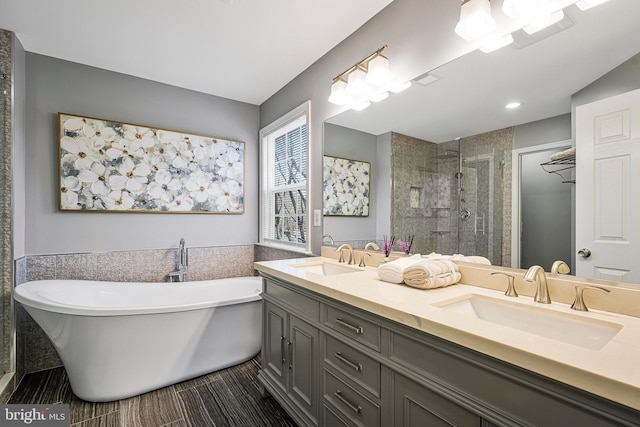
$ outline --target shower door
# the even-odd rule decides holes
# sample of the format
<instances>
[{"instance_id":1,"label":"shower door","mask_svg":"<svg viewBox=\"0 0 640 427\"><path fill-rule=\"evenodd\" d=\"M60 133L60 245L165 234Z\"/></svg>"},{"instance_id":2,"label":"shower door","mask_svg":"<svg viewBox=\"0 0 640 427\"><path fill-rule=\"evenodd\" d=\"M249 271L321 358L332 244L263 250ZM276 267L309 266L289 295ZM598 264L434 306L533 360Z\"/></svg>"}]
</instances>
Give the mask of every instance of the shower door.
<instances>
[{"instance_id":1,"label":"shower door","mask_svg":"<svg viewBox=\"0 0 640 427\"><path fill-rule=\"evenodd\" d=\"M467 256L472 255L482 256L489 259L493 265L502 265L502 236L503 220L502 216L503 196L502 184L503 180L502 173L504 164L501 151L491 144L479 142L472 139L460 140L460 156L457 174L460 184L456 195L458 199L455 233L457 252Z\"/></svg>"},{"instance_id":2,"label":"shower door","mask_svg":"<svg viewBox=\"0 0 640 427\"><path fill-rule=\"evenodd\" d=\"M0 377L9 370L9 350L7 344L9 341L8 332L10 328L11 301L6 289L7 280L12 284L11 268L7 269L7 263L12 261L12 254L6 252L10 246L10 242L6 242L4 239L10 238L10 218L4 218L11 213L7 211L7 206L3 202L0 212L0 235L3 239L0 245L0 260L2 273L0 283ZM0 165L5 165L7 161L10 161L10 141L6 140L7 121L10 117L8 105L9 99L7 91L6 76L0 70ZM0 170L0 190L3 196L2 199L6 201L7 177L4 170Z\"/></svg>"}]
</instances>

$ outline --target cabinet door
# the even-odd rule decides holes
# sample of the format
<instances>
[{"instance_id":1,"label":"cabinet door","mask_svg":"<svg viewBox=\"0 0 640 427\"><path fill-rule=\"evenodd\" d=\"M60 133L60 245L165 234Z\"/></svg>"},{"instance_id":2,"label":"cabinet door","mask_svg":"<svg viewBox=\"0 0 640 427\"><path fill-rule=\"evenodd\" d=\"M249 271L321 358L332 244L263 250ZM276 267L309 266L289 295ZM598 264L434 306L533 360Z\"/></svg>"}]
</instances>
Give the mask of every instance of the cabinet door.
<instances>
[{"instance_id":1,"label":"cabinet door","mask_svg":"<svg viewBox=\"0 0 640 427\"><path fill-rule=\"evenodd\" d=\"M289 340L288 344L289 358L288 357L290 374L289 383L289 392L292 399L312 420L317 420L318 416L318 347L319 333L317 329L306 322L292 315L289 315Z\"/></svg>"},{"instance_id":2,"label":"cabinet door","mask_svg":"<svg viewBox=\"0 0 640 427\"><path fill-rule=\"evenodd\" d=\"M421 427L425 426L434 427L458 426L463 427L469 426L480 427L482 421L479 417L436 393L398 374L394 374L394 391L393 395L394 413L394 427Z\"/></svg>"},{"instance_id":3,"label":"cabinet door","mask_svg":"<svg viewBox=\"0 0 640 427\"><path fill-rule=\"evenodd\" d=\"M279 387L283 393L286 393L286 373L288 369L288 362L286 359L286 346L287 340L286 313L283 309L268 302L264 302L264 329L262 359L263 368Z\"/></svg>"}]
</instances>

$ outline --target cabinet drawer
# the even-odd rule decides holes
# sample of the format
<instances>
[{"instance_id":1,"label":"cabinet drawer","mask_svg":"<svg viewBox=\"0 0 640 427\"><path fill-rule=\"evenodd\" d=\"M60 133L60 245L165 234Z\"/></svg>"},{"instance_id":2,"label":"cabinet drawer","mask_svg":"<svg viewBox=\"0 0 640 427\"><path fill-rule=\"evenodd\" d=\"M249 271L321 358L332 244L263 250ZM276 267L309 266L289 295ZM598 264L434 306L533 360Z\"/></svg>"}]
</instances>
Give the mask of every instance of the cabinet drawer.
<instances>
[{"instance_id":1,"label":"cabinet drawer","mask_svg":"<svg viewBox=\"0 0 640 427\"><path fill-rule=\"evenodd\" d=\"M297 292L280 285L271 279L266 279L265 282L264 293L277 299L289 305L307 317L313 320L319 321L320 306L319 302Z\"/></svg>"},{"instance_id":2,"label":"cabinet drawer","mask_svg":"<svg viewBox=\"0 0 640 427\"><path fill-rule=\"evenodd\" d=\"M359 315L328 305L326 307L326 325L339 332L380 352L380 327L371 321L366 319Z\"/></svg>"},{"instance_id":3,"label":"cabinet drawer","mask_svg":"<svg viewBox=\"0 0 640 427\"><path fill-rule=\"evenodd\" d=\"M343 426L347 427L351 427L349 423L342 419L337 413L338 411L324 403L323 408L323 418L324 422L323 425L329 427L339 427Z\"/></svg>"},{"instance_id":4,"label":"cabinet drawer","mask_svg":"<svg viewBox=\"0 0 640 427\"><path fill-rule=\"evenodd\" d=\"M333 367L354 381L362 387L378 398L380 395L380 364L362 353L332 337L326 336L324 356L325 363Z\"/></svg>"},{"instance_id":5,"label":"cabinet drawer","mask_svg":"<svg viewBox=\"0 0 640 427\"><path fill-rule=\"evenodd\" d=\"M380 407L355 390L338 378L326 370L323 370L324 384L324 400L337 409L356 425L371 427L379 426L380 414Z\"/></svg>"}]
</instances>

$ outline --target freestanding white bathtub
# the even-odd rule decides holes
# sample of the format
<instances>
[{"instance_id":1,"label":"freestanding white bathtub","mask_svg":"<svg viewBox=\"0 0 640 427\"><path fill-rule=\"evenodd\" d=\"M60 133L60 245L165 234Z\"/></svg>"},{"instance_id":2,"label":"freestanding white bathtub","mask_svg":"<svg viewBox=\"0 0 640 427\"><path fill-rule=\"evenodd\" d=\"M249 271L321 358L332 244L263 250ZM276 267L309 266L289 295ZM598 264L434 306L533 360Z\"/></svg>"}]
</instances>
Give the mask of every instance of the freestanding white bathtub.
<instances>
[{"instance_id":1,"label":"freestanding white bathtub","mask_svg":"<svg viewBox=\"0 0 640 427\"><path fill-rule=\"evenodd\" d=\"M27 282L16 287L14 296L41 327L53 343L65 367L73 392L82 399L97 402L117 400L139 394L234 365L250 359L261 350L261 279L256 276L215 280L174 283L129 283L71 280L47 280Z\"/></svg>"}]
</instances>

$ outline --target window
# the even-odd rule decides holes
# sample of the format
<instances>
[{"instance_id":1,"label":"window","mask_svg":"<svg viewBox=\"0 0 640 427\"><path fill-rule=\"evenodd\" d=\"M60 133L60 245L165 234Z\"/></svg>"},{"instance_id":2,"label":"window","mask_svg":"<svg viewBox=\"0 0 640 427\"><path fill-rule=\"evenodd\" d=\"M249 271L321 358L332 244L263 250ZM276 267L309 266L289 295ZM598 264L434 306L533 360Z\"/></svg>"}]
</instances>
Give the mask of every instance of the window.
<instances>
[{"instance_id":1,"label":"window","mask_svg":"<svg viewBox=\"0 0 640 427\"><path fill-rule=\"evenodd\" d=\"M308 121L309 103L307 102L260 131L261 145L261 243L287 246L291 249L308 250L309 230L307 174L308 168Z\"/></svg>"}]
</instances>

